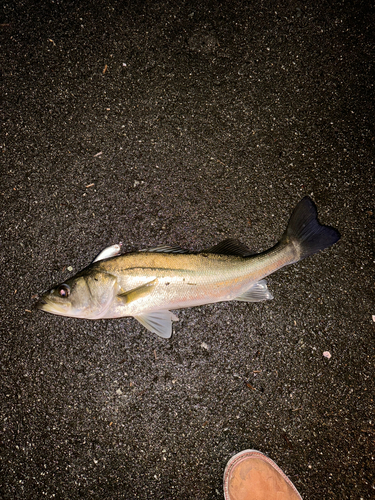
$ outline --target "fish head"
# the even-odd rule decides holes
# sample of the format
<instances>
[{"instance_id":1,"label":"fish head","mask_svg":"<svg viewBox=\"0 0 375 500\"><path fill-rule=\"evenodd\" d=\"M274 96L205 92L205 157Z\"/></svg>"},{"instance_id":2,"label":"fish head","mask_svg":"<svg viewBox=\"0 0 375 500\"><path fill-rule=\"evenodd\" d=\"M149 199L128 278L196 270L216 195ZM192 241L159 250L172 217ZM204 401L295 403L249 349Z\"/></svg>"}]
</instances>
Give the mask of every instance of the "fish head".
<instances>
[{"instance_id":1,"label":"fish head","mask_svg":"<svg viewBox=\"0 0 375 500\"><path fill-rule=\"evenodd\" d=\"M97 272L82 272L53 288L42 295L37 305L38 309L57 315L80 318L93 319L98 319L104 316L110 306L116 292L116 278L109 274Z\"/></svg>"}]
</instances>

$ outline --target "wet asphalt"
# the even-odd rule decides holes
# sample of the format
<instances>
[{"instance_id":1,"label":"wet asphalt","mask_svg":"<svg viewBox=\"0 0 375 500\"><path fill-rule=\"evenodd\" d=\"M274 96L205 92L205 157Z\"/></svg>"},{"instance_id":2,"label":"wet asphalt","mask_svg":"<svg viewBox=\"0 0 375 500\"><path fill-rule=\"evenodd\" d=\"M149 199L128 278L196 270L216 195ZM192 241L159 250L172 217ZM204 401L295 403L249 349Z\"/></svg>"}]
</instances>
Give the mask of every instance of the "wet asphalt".
<instances>
[{"instance_id":1,"label":"wet asphalt","mask_svg":"<svg viewBox=\"0 0 375 500\"><path fill-rule=\"evenodd\" d=\"M304 499L370 499L374 493L374 140L374 9L369 2L319 2L319 7L298 1L282 2L80 2L21 1L4 3L0 29L3 85L0 202L1 206L0 261L1 268L0 491L2 499L222 499L222 476L227 460L242 449L255 448L269 455L288 474ZM264 304L224 303L179 311L171 340L160 339L132 319L90 321L53 316L33 309L40 293L85 267L104 247L122 241L126 251L173 243L197 251L233 236L257 251L267 249L278 240L296 203L307 194L315 200L321 221L337 228L343 237L334 247L272 275L267 281L275 299Z\"/></svg>"}]
</instances>

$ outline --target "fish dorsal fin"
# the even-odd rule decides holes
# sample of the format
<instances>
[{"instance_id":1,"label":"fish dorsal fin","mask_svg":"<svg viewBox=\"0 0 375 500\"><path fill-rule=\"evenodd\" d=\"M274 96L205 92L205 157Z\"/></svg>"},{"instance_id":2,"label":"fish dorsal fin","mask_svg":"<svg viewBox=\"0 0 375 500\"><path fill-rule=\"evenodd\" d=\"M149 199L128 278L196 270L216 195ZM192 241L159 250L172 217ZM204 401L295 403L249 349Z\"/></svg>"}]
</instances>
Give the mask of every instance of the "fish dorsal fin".
<instances>
[{"instance_id":1,"label":"fish dorsal fin","mask_svg":"<svg viewBox=\"0 0 375 500\"><path fill-rule=\"evenodd\" d=\"M166 253L174 253L183 254L190 253L189 250L184 249L180 247L177 245L167 246L169 245L164 245L162 246L155 247L153 248L139 250L142 252Z\"/></svg>"},{"instance_id":2,"label":"fish dorsal fin","mask_svg":"<svg viewBox=\"0 0 375 500\"><path fill-rule=\"evenodd\" d=\"M135 317L145 328L163 338L170 338L172 334L172 321L178 321L177 316L167 310L160 310L158 311L150 312L142 314L135 316Z\"/></svg>"},{"instance_id":3,"label":"fish dorsal fin","mask_svg":"<svg viewBox=\"0 0 375 500\"><path fill-rule=\"evenodd\" d=\"M249 248L236 239L226 239L218 244L204 251L203 253L209 253L225 255L233 255L238 256L245 257L255 254Z\"/></svg>"},{"instance_id":4,"label":"fish dorsal fin","mask_svg":"<svg viewBox=\"0 0 375 500\"><path fill-rule=\"evenodd\" d=\"M265 300L269 300L273 299L273 295L270 292L267 287L266 280L261 280L256 283L248 290L241 295L232 300L240 301L251 302L260 302Z\"/></svg>"}]
</instances>

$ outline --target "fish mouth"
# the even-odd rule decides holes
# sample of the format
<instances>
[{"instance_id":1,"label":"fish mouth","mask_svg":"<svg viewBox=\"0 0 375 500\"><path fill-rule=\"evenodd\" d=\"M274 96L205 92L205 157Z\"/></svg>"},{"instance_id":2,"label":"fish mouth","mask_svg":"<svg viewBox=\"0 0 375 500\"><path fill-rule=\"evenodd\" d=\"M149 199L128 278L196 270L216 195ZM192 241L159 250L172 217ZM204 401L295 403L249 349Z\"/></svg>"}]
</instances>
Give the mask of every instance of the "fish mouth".
<instances>
[{"instance_id":1,"label":"fish mouth","mask_svg":"<svg viewBox=\"0 0 375 500\"><path fill-rule=\"evenodd\" d=\"M39 300L35 305L36 309L53 314L58 315L66 316L67 312L66 307L62 307L58 304L54 302L50 301L45 297L40 299Z\"/></svg>"},{"instance_id":2,"label":"fish mouth","mask_svg":"<svg viewBox=\"0 0 375 500\"><path fill-rule=\"evenodd\" d=\"M35 306L37 309L41 309L42 310L44 305L48 304L47 303L44 299L40 299L35 305Z\"/></svg>"},{"instance_id":3,"label":"fish mouth","mask_svg":"<svg viewBox=\"0 0 375 500\"><path fill-rule=\"evenodd\" d=\"M38 301L33 304L32 308L35 310L44 310L44 306L48 303L42 298L41 297Z\"/></svg>"}]
</instances>

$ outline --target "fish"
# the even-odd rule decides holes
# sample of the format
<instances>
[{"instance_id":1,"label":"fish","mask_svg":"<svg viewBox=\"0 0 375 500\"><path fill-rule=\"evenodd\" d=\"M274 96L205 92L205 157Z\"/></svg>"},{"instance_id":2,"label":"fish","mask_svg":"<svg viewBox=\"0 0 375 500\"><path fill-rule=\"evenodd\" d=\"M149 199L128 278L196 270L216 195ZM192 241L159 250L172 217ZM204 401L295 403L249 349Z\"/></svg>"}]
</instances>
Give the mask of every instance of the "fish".
<instances>
[{"instance_id":1,"label":"fish","mask_svg":"<svg viewBox=\"0 0 375 500\"><path fill-rule=\"evenodd\" d=\"M286 230L276 245L264 252L255 253L236 239L227 239L201 252L191 252L178 246L163 246L121 254L121 244L113 245L103 250L91 264L63 283L42 294L37 306L40 310L57 315L94 320L127 317L134 317L147 329L163 338L170 338L172 334L172 323L179 320L172 310L228 301L262 302L273 298L264 278L281 268L298 262L335 244L340 238L340 233L332 227L320 224L314 202L307 195L296 206L289 220Z\"/></svg>"}]
</instances>

